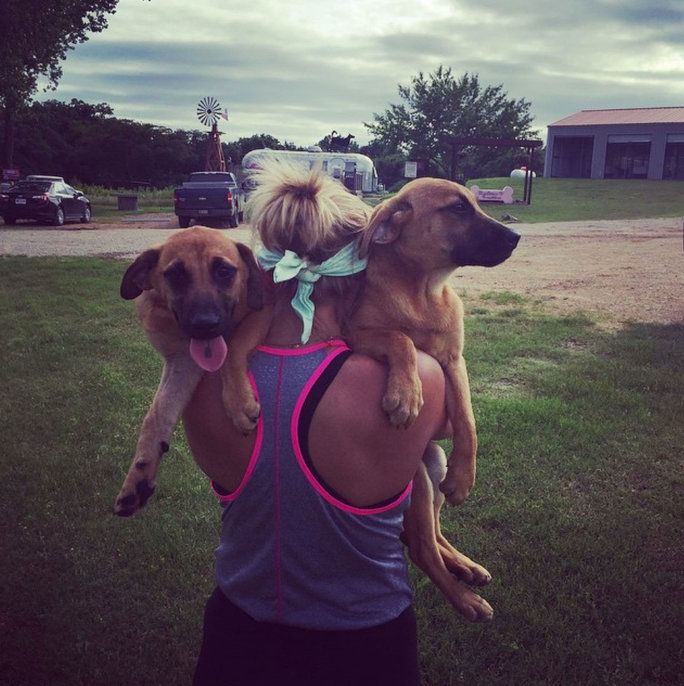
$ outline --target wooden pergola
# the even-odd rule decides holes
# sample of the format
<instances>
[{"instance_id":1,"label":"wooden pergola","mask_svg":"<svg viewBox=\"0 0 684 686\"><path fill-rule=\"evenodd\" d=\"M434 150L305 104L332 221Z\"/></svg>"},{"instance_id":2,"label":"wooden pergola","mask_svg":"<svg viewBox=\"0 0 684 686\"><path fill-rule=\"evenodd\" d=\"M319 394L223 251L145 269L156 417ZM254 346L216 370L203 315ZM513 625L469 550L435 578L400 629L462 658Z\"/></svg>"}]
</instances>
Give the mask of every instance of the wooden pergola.
<instances>
[{"instance_id":1,"label":"wooden pergola","mask_svg":"<svg viewBox=\"0 0 684 686\"><path fill-rule=\"evenodd\" d=\"M458 148L471 146L492 147L523 148L528 152L528 162L525 174L523 198L523 202L528 205L531 203L532 189L532 173L533 151L543 146L543 141L536 139L516 139L494 138L462 137L449 137L445 142L451 146L451 176L453 177L455 167Z\"/></svg>"}]
</instances>

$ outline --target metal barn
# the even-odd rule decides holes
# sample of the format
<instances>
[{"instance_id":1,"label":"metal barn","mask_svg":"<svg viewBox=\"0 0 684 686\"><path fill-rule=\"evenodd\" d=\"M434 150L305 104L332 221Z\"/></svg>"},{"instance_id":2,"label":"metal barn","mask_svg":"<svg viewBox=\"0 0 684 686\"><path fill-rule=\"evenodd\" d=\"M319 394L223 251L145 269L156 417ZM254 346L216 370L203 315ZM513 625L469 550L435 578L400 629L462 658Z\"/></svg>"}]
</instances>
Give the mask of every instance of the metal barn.
<instances>
[{"instance_id":1,"label":"metal barn","mask_svg":"<svg viewBox=\"0 0 684 686\"><path fill-rule=\"evenodd\" d=\"M544 176L562 178L596 178L678 179L684 181L684 107L583 110L549 125Z\"/></svg>"}]
</instances>

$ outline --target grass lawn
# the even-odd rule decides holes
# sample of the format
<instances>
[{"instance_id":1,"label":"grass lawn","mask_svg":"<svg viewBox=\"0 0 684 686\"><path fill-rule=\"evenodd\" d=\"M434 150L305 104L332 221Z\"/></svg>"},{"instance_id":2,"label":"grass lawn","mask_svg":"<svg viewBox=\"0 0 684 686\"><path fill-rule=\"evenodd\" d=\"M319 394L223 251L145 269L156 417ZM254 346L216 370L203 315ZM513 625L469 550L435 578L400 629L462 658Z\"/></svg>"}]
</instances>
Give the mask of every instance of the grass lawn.
<instances>
[{"instance_id":1,"label":"grass lawn","mask_svg":"<svg viewBox=\"0 0 684 686\"><path fill-rule=\"evenodd\" d=\"M93 205L93 220L101 222L106 220L109 222L126 219L140 215L167 213L173 213L174 209L172 205L144 205L139 203L137 211L118 210L117 207L108 205Z\"/></svg>"},{"instance_id":2,"label":"grass lawn","mask_svg":"<svg viewBox=\"0 0 684 686\"><path fill-rule=\"evenodd\" d=\"M503 205L499 203L482 203L483 209L495 219L506 212L525 222L577 221L587 219L619 219L661 217L681 217L684 213L684 181L619 180L603 179L576 179L534 178L532 186L532 205ZM508 185L514 187L514 199L521 200L523 196L523 179L501 178L471 179L467 185L477 185L481 188L491 188L500 189Z\"/></svg>"},{"instance_id":3,"label":"grass lawn","mask_svg":"<svg viewBox=\"0 0 684 686\"><path fill-rule=\"evenodd\" d=\"M497 612L491 625L471 626L456 616L426 579L415 573L422 667L426 686L460 684L513 685L678 684L681 646L681 501L683 326L636 325L609 334L586 316L552 317L514 293L491 293L477 299L467 297L467 352L481 447L476 489L463 507L445 513L445 529L461 548L490 569L495 579L484 593ZM137 326L131 304L118 299L118 284L126 264L94 258L1 258L0 323L2 350L0 421L4 446L0 463L3 497L0 503L0 683L14 686L144 684L188 685L198 650L203 602L213 586L213 553L219 529L219 509L190 457L180 430L161 470L157 492L141 515L125 521L110 512L133 450L139 424L156 386L161 365Z\"/></svg>"},{"instance_id":4,"label":"grass lawn","mask_svg":"<svg viewBox=\"0 0 684 686\"><path fill-rule=\"evenodd\" d=\"M532 205L528 206L519 204L507 205L496 203L483 203L484 210L496 219L505 213L512 215L524 222L573 221L587 219L616 219L662 217L681 217L684 213L684 181L561 179L534 178L533 182ZM84 189L93 204L93 213L96 220L120 218L134 216L135 212L122 212L117 209L116 191L95 187ZM138 213L173 212L173 188L139 192ZM467 185L477 184L482 188L502 188L507 185L514 187L514 198L520 200L523 195L523 180L506 177L470 180ZM366 199L371 205L375 205L383 198L379 196Z\"/></svg>"}]
</instances>

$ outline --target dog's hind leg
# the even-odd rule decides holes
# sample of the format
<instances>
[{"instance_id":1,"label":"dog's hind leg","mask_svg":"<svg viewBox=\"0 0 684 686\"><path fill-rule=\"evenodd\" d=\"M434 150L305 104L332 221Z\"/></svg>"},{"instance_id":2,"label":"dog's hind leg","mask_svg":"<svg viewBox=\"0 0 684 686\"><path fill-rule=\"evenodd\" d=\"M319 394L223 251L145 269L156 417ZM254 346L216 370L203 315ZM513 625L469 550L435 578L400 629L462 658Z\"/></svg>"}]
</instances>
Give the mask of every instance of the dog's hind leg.
<instances>
[{"instance_id":1,"label":"dog's hind leg","mask_svg":"<svg viewBox=\"0 0 684 686\"><path fill-rule=\"evenodd\" d=\"M477 442L475 420L472 408L468 376L465 361L460 355L443 366L447 382L446 397L447 411L453 432L451 453L448 460L446 475L440 486L440 490L444 493L448 502L453 505L463 503L475 483Z\"/></svg>"},{"instance_id":2,"label":"dog's hind leg","mask_svg":"<svg viewBox=\"0 0 684 686\"><path fill-rule=\"evenodd\" d=\"M431 580L440 590L455 609L470 621L489 621L493 615L493 609L485 600L470 589L456 577L456 573L472 582L473 575L470 569L458 560L449 569L441 554L442 550L437 541L437 531L434 504L434 491L425 463L421 462L414 480L411 504L404 517L404 531L401 537L408 548L410 558Z\"/></svg>"},{"instance_id":3,"label":"dog's hind leg","mask_svg":"<svg viewBox=\"0 0 684 686\"><path fill-rule=\"evenodd\" d=\"M483 586L491 582L491 574L482 566L475 562L459 551L446 539L441 530L441 510L445 500L444 494L438 489L445 476L447 469L447 460L443 449L439 445L432 443L423 455L423 462L432 485L435 532L435 536L441 556L448 570L467 583L478 586Z\"/></svg>"},{"instance_id":4,"label":"dog's hind leg","mask_svg":"<svg viewBox=\"0 0 684 686\"><path fill-rule=\"evenodd\" d=\"M130 516L142 508L155 489L155 479L159 465L164 454L169 448L171 437L183 410L189 401L203 373L187 354L178 354L166 358L161 380L150 408L144 419L138 440L135 455L115 502L114 513L119 516Z\"/></svg>"}]
</instances>

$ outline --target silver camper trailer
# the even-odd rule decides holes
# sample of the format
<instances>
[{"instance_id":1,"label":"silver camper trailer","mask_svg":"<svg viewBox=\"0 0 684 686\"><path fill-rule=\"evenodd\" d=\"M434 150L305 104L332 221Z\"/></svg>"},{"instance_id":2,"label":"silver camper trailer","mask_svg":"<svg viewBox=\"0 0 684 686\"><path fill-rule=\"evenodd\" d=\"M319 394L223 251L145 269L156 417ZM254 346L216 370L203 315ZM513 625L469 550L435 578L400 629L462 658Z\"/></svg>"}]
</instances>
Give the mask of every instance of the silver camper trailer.
<instances>
[{"instance_id":1,"label":"silver camper trailer","mask_svg":"<svg viewBox=\"0 0 684 686\"><path fill-rule=\"evenodd\" d=\"M266 148L253 150L245 155L242 161L242 166L245 183L245 189L249 192L251 185L249 174L251 170L258 169L262 161L268 159L277 159L304 166L309 169L320 168L325 172L345 185L350 191L361 194L375 193L378 189L378 177L372 160L365 155L354 153L325 152L318 149L303 151L275 150Z\"/></svg>"}]
</instances>

